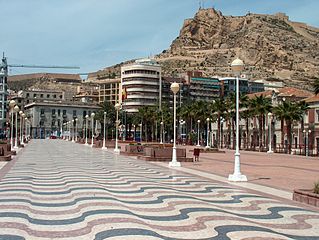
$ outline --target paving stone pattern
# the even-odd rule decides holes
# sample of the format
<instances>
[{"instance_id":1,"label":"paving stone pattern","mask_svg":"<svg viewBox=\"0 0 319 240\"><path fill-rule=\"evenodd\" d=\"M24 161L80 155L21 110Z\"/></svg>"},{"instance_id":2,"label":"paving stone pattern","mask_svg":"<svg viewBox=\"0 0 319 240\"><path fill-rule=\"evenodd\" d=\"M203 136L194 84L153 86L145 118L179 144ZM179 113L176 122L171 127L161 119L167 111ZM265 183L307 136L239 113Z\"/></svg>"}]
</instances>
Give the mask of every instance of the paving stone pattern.
<instances>
[{"instance_id":1,"label":"paving stone pattern","mask_svg":"<svg viewBox=\"0 0 319 240\"><path fill-rule=\"evenodd\" d=\"M319 212L308 210L266 197L223 183L216 182L149 163L133 159L77 144L60 140L32 140L13 167L0 182L0 239L193 239L319 239Z\"/></svg>"}]
</instances>

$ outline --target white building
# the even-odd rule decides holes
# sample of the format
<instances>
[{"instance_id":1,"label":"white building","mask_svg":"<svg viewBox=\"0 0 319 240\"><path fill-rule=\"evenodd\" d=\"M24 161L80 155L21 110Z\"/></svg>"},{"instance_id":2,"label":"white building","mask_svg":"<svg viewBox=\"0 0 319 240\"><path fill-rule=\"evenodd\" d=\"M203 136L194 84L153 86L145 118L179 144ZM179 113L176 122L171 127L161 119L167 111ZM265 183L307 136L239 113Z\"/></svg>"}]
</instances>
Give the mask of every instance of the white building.
<instances>
[{"instance_id":1,"label":"white building","mask_svg":"<svg viewBox=\"0 0 319 240\"><path fill-rule=\"evenodd\" d=\"M140 59L131 64L126 65L121 68L121 86L122 88L120 92L121 97L119 99L122 104L123 109L129 113L138 112L138 109L143 106L154 106L159 105L161 108L161 98L162 86L161 71L161 67L158 63L153 60L149 59Z\"/></svg>"},{"instance_id":2,"label":"white building","mask_svg":"<svg viewBox=\"0 0 319 240\"><path fill-rule=\"evenodd\" d=\"M77 119L77 123L78 131L82 132L85 125L85 116L88 115L90 116L92 112L97 112L100 108L100 107L93 105L86 104L78 102L62 102L44 101L40 102L33 102L23 106L27 117L31 123L31 137L36 138L45 138L51 135L61 136L62 132L67 129L63 129L63 124L69 121ZM92 125L88 125L89 128Z\"/></svg>"}]
</instances>

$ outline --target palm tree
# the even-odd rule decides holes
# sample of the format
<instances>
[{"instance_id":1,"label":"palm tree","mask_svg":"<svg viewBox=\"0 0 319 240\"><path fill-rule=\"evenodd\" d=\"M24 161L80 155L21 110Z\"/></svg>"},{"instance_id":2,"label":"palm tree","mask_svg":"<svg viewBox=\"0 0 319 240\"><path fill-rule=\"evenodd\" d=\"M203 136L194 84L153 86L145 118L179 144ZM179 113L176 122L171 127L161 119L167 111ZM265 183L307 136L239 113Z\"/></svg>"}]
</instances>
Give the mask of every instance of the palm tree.
<instances>
[{"instance_id":1,"label":"palm tree","mask_svg":"<svg viewBox=\"0 0 319 240\"><path fill-rule=\"evenodd\" d=\"M254 115L258 118L259 132L259 149L261 150L262 147L264 142L265 122L265 115L269 112L270 112L272 108L271 99L267 98L262 95L258 96L256 96L252 99L251 100L251 108L253 112Z\"/></svg>"},{"instance_id":2,"label":"palm tree","mask_svg":"<svg viewBox=\"0 0 319 240\"><path fill-rule=\"evenodd\" d=\"M302 103L287 101L288 100L281 102L279 105L274 108L274 112L276 116L282 120L282 124L284 121L286 123L287 131L288 149L288 153L291 153L292 139L292 125L293 121L300 121L303 117L306 108L308 108L306 104ZM284 136L283 128L283 124L282 125L282 140Z\"/></svg>"},{"instance_id":3,"label":"palm tree","mask_svg":"<svg viewBox=\"0 0 319 240\"><path fill-rule=\"evenodd\" d=\"M214 111L217 115L217 139L218 147L219 145L221 149L222 147L222 141L221 124L221 119L225 117L226 108L225 103L222 99L216 99L213 105L214 106L213 109Z\"/></svg>"},{"instance_id":4,"label":"palm tree","mask_svg":"<svg viewBox=\"0 0 319 240\"><path fill-rule=\"evenodd\" d=\"M317 78L316 78L313 84L314 92L316 95L319 93L319 77Z\"/></svg>"}]
</instances>

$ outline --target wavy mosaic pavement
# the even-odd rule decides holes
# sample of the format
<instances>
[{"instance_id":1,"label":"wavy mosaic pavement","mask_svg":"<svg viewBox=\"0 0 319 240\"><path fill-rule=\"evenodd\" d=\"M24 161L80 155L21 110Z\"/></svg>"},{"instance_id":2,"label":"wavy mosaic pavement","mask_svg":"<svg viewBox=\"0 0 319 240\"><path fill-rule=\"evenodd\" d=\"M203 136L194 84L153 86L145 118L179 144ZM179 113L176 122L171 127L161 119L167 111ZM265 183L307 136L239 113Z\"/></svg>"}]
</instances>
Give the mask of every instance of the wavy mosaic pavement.
<instances>
[{"instance_id":1,"label":"wavy mosaic pavement","mask_svg":"<svg viewBox=\"0 0 319 240\"><path fill-rule=\"evenodd\" d=\"M288 204L230 186L147 163L124 157L68 142L51 140L34 140L24 151L19 160L0 182L0 239L138 239L260 239L319 239L319 213Z\"/></svg>"}]
</instances>

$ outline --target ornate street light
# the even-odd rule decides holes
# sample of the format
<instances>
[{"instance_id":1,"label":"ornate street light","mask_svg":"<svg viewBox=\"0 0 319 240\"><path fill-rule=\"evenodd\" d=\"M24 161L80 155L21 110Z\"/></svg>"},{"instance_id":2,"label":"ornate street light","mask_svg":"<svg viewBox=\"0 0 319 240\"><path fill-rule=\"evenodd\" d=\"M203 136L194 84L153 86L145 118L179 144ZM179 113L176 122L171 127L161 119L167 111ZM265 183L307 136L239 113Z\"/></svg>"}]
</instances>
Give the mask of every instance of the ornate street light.
<instances>
[{"instance_id":1,"label":"ornate street light","mask_svg":"<svg viewBox=\"0 0 319 240\"><path fill-rule=\"evenodd\" d=\"M197 125L198 138L197 145L199 148L200 144L200 129L199 131L200 120L197 120L198 126Z\"/></svg>"},{"instance_id":2,"label":"ornate street light","mask_svg":"<svg viewBox=\"0 0 319 240\"><path fill-rule=\"evenodd\" d=\"M86 115L85 117L86 121L85 128L85 145L88 145L88 123L89 115Z\"/></svg>"},{"instance_id":3,"label":"ornate street light","mask_svg":"<svg viewBox=\"0 0 319 240\"><path fill-rule=\"evenodd\" d=\"M139 124L140 128L140 141L142 144L142 139L143 133L142 135L143 126L142 122Z\"/></svg>"},{"instance_id":4,"label":"ornate street light","mask_svg":"<svg viewBox=\"0 0 319 240\"><path fill-rule=\"evenodd\" d=\"M229 175L228 180L231 181L247 181L247 177L246 176L241 174L240 169L240 163L239 142L239 78L240 74L244 67L244 65L243 61L238 58L232 62L231 66L232 70L236 76L236 147L235 158L234 169L234 173Z\"/></svg>"},{"instance_id":5,"label":"ornate street light","mask_svg":"<svg viewBox=\"0 0 319 240\"><path fill-rule=\"evenodd\" d=\"M16 124L15 129L16 127L15 131L16 129L15 134L15 143L14 148L16 148L17 150L18 146L18 116L19 108L17 105L14 107L14 111L16 115L15 120L15 126Z\"/></svg>"},{"instance_id":6,"label":"ornate street light","mask_svg":"<svg viewBox=\"0 0 319 240\"><path fill-rule=\"evenodd\" d=\"M174 96L174 107L173 105L174 111L174 134L173 145L172 160L169 164L169 167L179 167L181 166L180 162L177 161L176 144L176 95L179 90L179 84L175 82L173 83L172 83L170 87L172 92L173 92Z\"/></svg>"},{"instance_id":7,"label":"ornate street light","mask_svg":"<svg viewBox=\"0 0 319 240\"><path fill-rule=\"evenodd\" d=\"M268 123L269 139L269 150L266 152L269 154L273 153L272 148L272 131L271 127L272 123L272 114L270 111L268 114Z\"/></svg>"},{"instance_id":8,"label":"ornate street light","mask_svg":"<svg viewBox=\"0 0 319 240\"><path fill-rule=\"evenodd\" d=\"M28 119L26 116L24 120L25 120L25 137L28 142L29 135L28 126Z\"/></svg>"},{"instance_id":9,"label":"ornate street light","mask_svg":"<svg viewBox=\"0 0 319 240\"><path fill-rule=\"evenodd\" d=\"M206 148L210 148L209 143L209 126L210 118L208 118L206 119L207 123L207 139L206 142L207 140Z\"/></svg>"},{"instance_id":10,"label":"ornate street light","mask_svg":"<svg viewBox=\"0 0 319 240\"><path fill-rule=\"evenodd\" d=\"M14 107L16 103L14 100L12 100L9 102L10 112L11 117L10 130L10 142L12 148L13 146L13 139L14 123Z\"/></svg>"},{"instance_id":11,"label":"ornate street light","mask_svg":"<svg viewBox=\"0 0 319 240\"><path fill-rule=\"evenodd\" d=\"M21 143L24 144L24 125L25 115L26 117L25 113L22 113L21 116L21 124L20 122L21 128Z\"/></svg>"},{"instance_id":12,"label":"ornate street light","mask_svg":"<svg viewBox=\"0 0 319 240\"><path fill-rule=\"evenodd\" d=\"M104 119L103 125L104 123L104 129L103 134L104 132L103 137L103 144L102 148L103 150L107 150L106 143L106 114L108 113L104 112L104 117L103 121Z\"/></svg>"},{"instance_id":13,"label":"ornate street light","mask_svg":"<svg viewBox=\"0 0 319 240\"><path fill-rule=\"evenodd\" d=\"M119 114L120 104L118 103L115 104L116 114L116 134L115 132L116 136L115 147L114 152L118 154L119 152L120 154L120 149L118 147L118 131L119 121L118 116Z\"/></svg>"},{"instance_id":14,"label":"ornate street light","mask_svg":"<svg viewBox=\"0 0 319 240\"><path fill-rule=\"evenodd\" d=\"M163 123L164 125L163 121L160 122L161 128L161 133L160 137L161 135L160 144L163 144Z\"/></svg>"},{"instance_id":15,"label":"ornate street light","mask_svg":"<svg viewBox=\"0 0 319 240\"><path fill-rule=\"evenodd\" d=\"M21 110L19 111L20 119L20 144L23 144L22 133L23 129L22 131L23 125L22 121L24 121L22 119L24 118L22 117L23 111Z\"/></svg>"},{"instance_id":16,"label":"ornate street light","mask_svg":"<svg viewBox=\"0 0 319 240\"><path fill-rule=\"evenodd\" d=\"M75 120L73 118L71 121L72 132L73 134L71 136L72 142L75 142L75 131L74 124Z\"/></svg>"},{"instance_id":17,"label":"ornate street light","mask_svg":"<svg viewBox=\"0 0 319 240\"><path fill-rule=\"evenodd\" d=\"M75 140L77 143L78 139L78 130L77 132L78 124L78 118L75 118Z\"/></svg>"},{"instance_id":18,"label":"ornate street light","mask_svg":"<svg viewBox=\"0 0 319 240\"><path fill-rule=\"evenodd\" d=\"M95 114L93 111L91 114L92 129L92 134L91 138L92 142L91 143L91 147L95 146L94 145L94 120Z\"/></svg>"}]
</instances>

